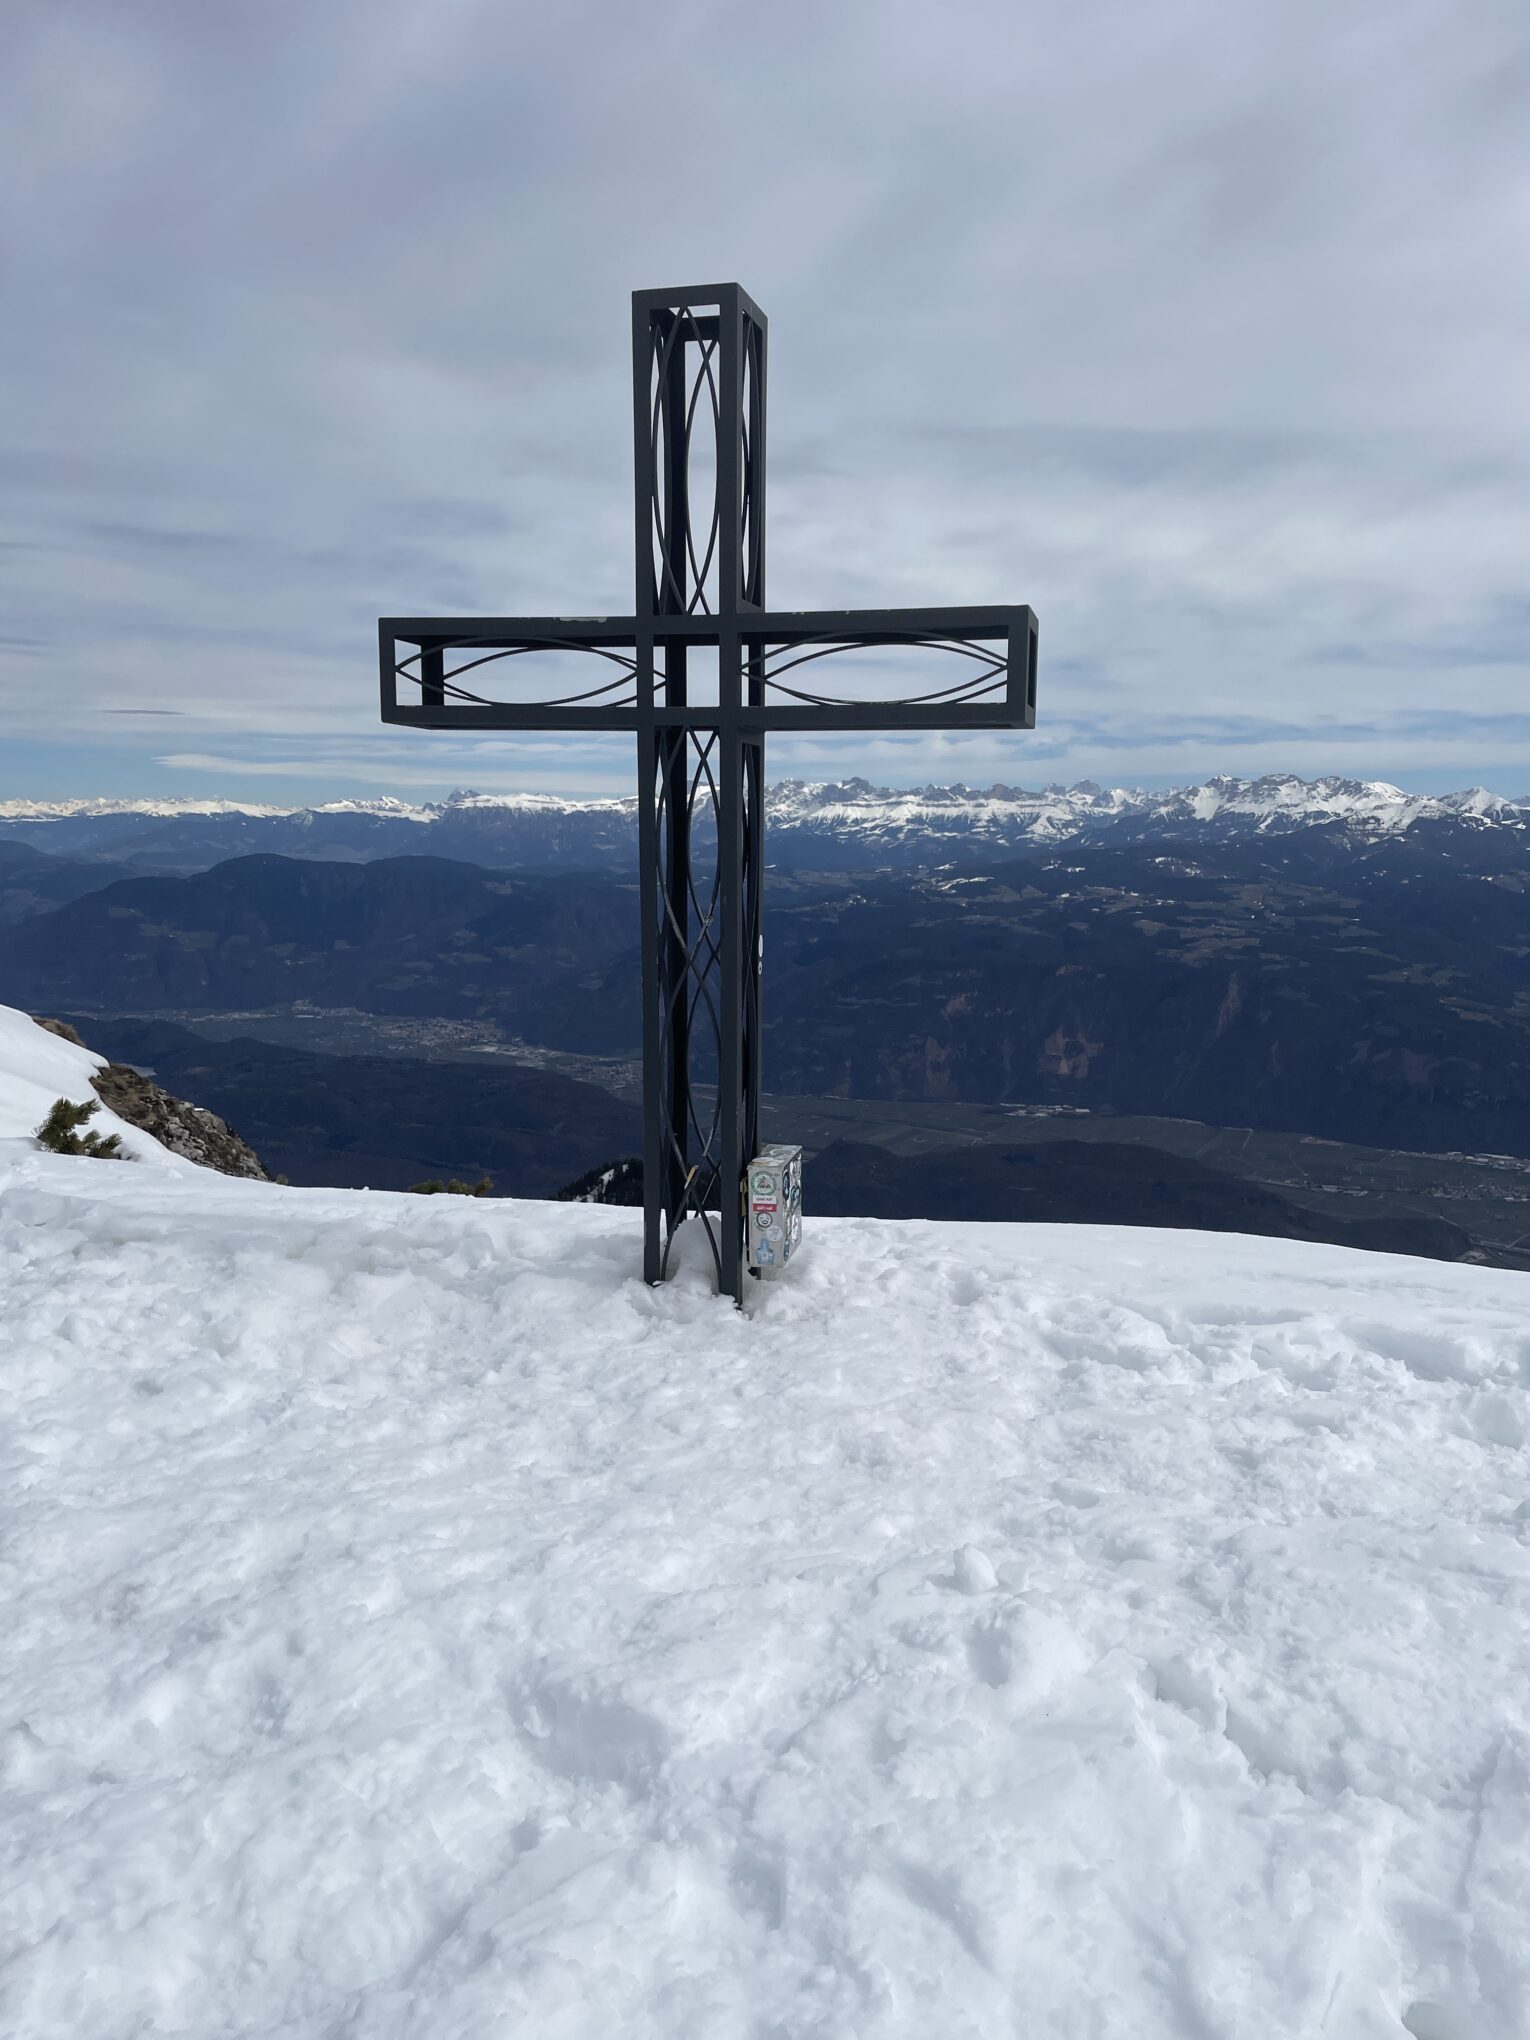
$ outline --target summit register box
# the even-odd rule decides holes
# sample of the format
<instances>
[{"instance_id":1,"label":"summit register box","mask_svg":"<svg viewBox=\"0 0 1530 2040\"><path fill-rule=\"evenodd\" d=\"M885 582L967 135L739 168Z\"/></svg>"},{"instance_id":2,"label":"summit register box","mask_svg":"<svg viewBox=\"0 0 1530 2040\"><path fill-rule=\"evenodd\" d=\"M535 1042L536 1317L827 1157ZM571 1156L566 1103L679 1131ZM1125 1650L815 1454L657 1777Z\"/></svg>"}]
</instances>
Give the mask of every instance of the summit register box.
<instances>
[{"instance_id":1,"label":"summit register box","mask_svg":"<svg viewBox=\"0 0 1530 2040\"><path fill-rule=\"evenodd\" d=\"M773 1145L763 1148L748 1166L745 1179L745 1208L748 1266L761 1275L781 1270L800 1246L802 1151L798 1146Z\"/></svg>"}]
</instances>

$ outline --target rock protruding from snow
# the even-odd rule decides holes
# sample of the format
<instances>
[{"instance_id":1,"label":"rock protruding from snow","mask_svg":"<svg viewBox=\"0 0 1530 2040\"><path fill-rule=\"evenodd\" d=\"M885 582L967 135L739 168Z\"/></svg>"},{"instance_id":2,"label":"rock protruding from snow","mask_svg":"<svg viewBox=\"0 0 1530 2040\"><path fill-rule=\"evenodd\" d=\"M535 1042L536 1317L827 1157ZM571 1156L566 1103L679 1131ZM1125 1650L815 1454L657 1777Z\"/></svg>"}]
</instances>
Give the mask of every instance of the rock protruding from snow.
<instances>
[{"instance_id":1,"label":"rock protruding from snow","mask_svg":"<svg viewBox=\"0 0 1530 2040\"><path fill-rule=\"evenodd\" d=\"M99 1102L93 1080L107 1059L88 1050L71 1034L45 1028L24 1012L0 1005L0 1159L11 1161L36 1150L34 1135L59 1097L80 1105ZM119 1136L122 1152L132 1159L180 1171L194 1166L161 1145L152 1135L122 1119L104 1103L89 1125L93 1133Z\"/></svg>"},{"instance_id":2,"label":"rock protruding from snow","mask_svg":"<svg viewBox=\"0 0 1530 2040\"><path fill-rule=\"evenodd\" d=\"M221 1174L261 1181L268 1177L256 1153L221 1117L209 1109L174 1097L131 1065L109 1062L92 1079L98 1096L120 1118L150 1134L170 1152Z\"/></svg>"},{"instance_id":3,"label":"rock protruding from snow","mask_svg":"<svg viewBox=\"0 0 1530 2040\"><path fill-rule=\"evenodd\" d=\"M125 1156L176 1170L190 1166L265 1182L265 1172L253 1150L214 1113L175 1098L129 1065L111 1063L88 1048L71 1026L49 1018L35 1018L10 1007L0 1006L0 1152L32 1149L37 1129L60 1096L80 1105L100 1101L90 1131L103 1135L117 1135Z\"/></svg>"}]
</instances>

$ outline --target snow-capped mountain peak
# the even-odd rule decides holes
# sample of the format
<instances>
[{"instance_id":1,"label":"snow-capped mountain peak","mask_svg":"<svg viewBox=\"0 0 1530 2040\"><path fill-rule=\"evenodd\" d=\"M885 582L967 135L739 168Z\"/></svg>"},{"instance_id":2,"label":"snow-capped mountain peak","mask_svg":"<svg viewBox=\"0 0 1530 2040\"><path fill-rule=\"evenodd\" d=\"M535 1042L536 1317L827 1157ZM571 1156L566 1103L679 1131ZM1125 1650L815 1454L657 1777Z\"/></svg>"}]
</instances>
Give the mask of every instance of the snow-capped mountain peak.
<instances>
[{"instance_id":1,"label":"snow-capped mountain peak","mask_svg":"<svg viewBox=\"0 0 1530 2040\"><path fill-rule=\"evenodd\" d=\"M1530 818L1524 805L1480 789L1443 795L1410 795L1386 781L1357 781L1333 775L1308 782L1294 775L1272 774L1252 780L1218 775L1201 784L1161 790L1104 788L1092 781L1047 786L1038 792L997 784L983 791L959 786L901 790L871 787L864 779L837 783L781 782L770 791L771 823L885 833L892 829L940 834L958 825L966 834L1002 836L1008 842L1060 841L1097 832L1101 825L1129 823L1159 831L1217 826L1219 833L1253 832L1339 825L1366 836L1398 833L1422 822L1453 819L1524 826Z\"/></svg>"},{"instance_id":2,"label":"snow-capped mountain peak","mask_svg":"<svg viewBox=\"0 0 1530 2040\"><path fill-rule=\"evenodd\" d=\"M1217 842L1321 830L1342 842L1378 842L1420 829L1530 836L1530 805L1478 787L1444 794L1409 794L1387 781L1271 774L1249 779L1225 775L1168 790L1104 786L1088 780L1034 790L1001 783L891 788L857 777L837 782L782 779L767 793L770 855L776 864L827 869L903 868L1025 853L1072 843ZM157 868L196 870L223 858L263 851L303 857L356 859L423 854L528 868L629 864L635 847L637 803L632 796L579 800L542 792L493 793L457 788L442 800L417 803L390 796L339 798L309 808L184 796L0 802L0 834L67 857L143 857Z\"/></svg>"}]
</instances>

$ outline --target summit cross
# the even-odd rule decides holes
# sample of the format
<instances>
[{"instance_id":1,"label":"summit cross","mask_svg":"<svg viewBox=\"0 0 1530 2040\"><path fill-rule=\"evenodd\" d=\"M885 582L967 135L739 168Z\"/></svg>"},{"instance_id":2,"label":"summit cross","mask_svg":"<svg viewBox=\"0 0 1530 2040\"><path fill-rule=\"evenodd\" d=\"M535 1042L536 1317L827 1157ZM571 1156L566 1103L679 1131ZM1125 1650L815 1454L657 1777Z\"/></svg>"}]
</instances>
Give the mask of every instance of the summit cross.
<instances>
[{"instance_id":1,"label":"summit cross","mask_svg":"<svg viewBox=\"0 0 1530 2040\"><path fill-rule=\"evenodd\" d=\"M743 1177L759 1146L765 734L772 732L1034 728L1037 672L1037 619L1026 605L800 612L768 610L765 595L767 319L736 282L692 289L635 291L632 302L636 572L634 614L602 617L385 617L378 622L382 720L430 730L631 731L637 738L644 1116L644 1279L666 1280L677 1230L692 1215L706 1227L719 1289L741 1303L747 1277ZM887 673L912 662L926 691L886 693ZM858 653L870 658L826 685L824 662ZM930 664L945 659L944 677L928 688Z\"/></svg>"}]
</instances>

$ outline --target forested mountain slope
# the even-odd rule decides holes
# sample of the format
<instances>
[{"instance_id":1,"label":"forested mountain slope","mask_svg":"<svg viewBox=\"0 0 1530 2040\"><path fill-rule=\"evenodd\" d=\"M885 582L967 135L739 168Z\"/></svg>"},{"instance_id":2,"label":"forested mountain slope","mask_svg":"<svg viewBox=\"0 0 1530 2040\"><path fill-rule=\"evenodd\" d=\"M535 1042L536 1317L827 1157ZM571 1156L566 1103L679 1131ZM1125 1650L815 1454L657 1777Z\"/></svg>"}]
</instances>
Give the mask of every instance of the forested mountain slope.
<instances>
[{"instance_id":1,"label":"forested mountain slope","mask_svg":"<svg viewBox=\"0 0 1530 2040\"><path fill-rule=\"evenodd\" d=\"M1530 883L1516 836L1485 839L1469 869L1410 831L1356 847L1314 830L1204 849L1170 843L1054 849L981 872L823 879L772 870L766 889L766 1079L773 1090L866 1097L1050 1103L1288 1129L1379 1146L1530 1154ZM72 1011L254 1014L303 1002L373 1014L472 1021L487 1034L592 1055L634 1055L640 1040L636 883L601 876L503 872L427 857L338 865L260 856L185 877L124 880L0 930L0 979L13 1003Z\"/></svg>"}]
</instances>

